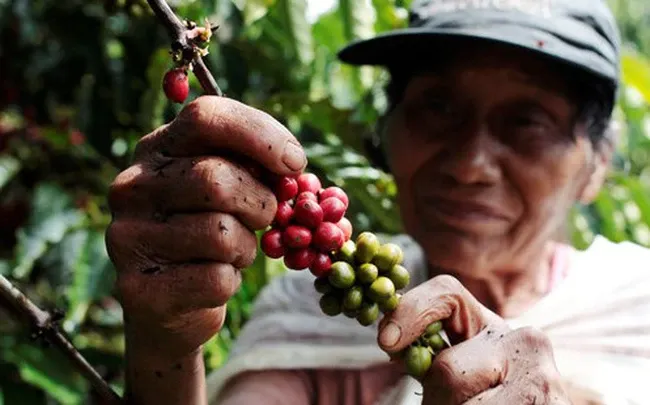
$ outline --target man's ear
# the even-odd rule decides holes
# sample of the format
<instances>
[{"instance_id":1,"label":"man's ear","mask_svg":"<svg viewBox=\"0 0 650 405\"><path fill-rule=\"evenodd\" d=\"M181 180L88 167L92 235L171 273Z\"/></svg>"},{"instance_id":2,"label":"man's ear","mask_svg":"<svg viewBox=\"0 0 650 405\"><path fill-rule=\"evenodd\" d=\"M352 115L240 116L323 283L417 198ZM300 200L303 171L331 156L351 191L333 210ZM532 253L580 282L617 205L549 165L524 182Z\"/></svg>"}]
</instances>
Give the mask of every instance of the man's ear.
<instances>
[{"instance_id":1,"label":"man's ear","mask_svg":"<svg viewBox=\"0 0 650 405\"><path fill-rule=\"evenodd\" d=\"M612 120L598 149L594 151L594 155L592 156L591 173L580 194L579 201L583 204L587 205L594 201L606 179L618 142L621 131L621 126L616 120Z\"/></svg>"}]
</instances>

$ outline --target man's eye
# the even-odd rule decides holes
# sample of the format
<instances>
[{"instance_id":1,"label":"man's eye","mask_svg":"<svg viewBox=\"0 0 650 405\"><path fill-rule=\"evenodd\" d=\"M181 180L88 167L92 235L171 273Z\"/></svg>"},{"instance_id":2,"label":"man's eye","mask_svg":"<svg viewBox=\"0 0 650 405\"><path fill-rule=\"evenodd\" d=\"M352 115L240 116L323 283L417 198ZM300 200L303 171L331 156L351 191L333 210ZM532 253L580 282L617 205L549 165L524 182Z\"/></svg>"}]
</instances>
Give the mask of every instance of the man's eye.
<instances>
[{"instance_id":1,"label":"man's eye","mask_svg":"<svg viewBox=\"0 0 650 405\"><path fill-rule=\"evenodd\" d=\"M534 115L525 114L521 115L517 115L511 118L511 123L514 127L526 129L542 128L546 126L545 120L541 119L541 118Z\"/></svg>"},{"instance_id":2,"label":"man's eye","mask_svg":"<svg viewBox=\"0 0 650 405\"><path fill-rule=\"evenodd\" d=\"M449 101L445 99L441 98L427 98L424 103L427 109L434 111L438 113L446 113L451 110Z\"/></svg>"}]
</instances>

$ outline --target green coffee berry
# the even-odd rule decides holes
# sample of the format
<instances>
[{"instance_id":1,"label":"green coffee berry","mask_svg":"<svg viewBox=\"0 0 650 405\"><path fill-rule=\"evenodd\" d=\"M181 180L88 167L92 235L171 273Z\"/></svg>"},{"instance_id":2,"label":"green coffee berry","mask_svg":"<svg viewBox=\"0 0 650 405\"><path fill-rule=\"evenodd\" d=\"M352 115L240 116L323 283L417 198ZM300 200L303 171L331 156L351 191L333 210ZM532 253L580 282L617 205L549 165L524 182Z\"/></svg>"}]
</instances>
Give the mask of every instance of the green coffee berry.
<instances>
[{"instance_id":1,"label":"green coffee berry","mask_svg":"<svg viewBox=\"0 0 650 405\"><path fill-rule=\"evenodd\" d=\"M395 293L395 287L393 283L389 278L385 277L378 277L370 286L368 291L368 295L370 299L377 303L381 303L386 301L390 299Z\"/></svg>"},{"instance_id":2,"label":"green coffee berry","mask_svg":"<svg viewBox=\"0 0 650 405\"><path fill-rule=\"evenodd\" d=\"M400 297L401 299L401 294L395 294L392 296L387 300L383 302L378 304L379 308L382 313L385 313L393 311L396 309L399 303Z\"/></svg>"},{"instance_id":3,"label":"green coffee berry","mask_svg":"<svg viewBox=\"0 0 650 405\"><path fill-rule=\"evenodd\" d=\"M357 277L359 282L365 284L370 284L376 280L378 276L379 272L377 267L373 264L369 263L365 263L358 266L357 271Z\"/></svg>"},{"instance_id":4,"label":"green coffee berry","mask_svg":"<svg viewBox=\"0 0 650 405\"><path fill-rule=\"evenodd\" d=\"M433 335L439 333L443 328L442 321L437 321L432 323L431 323L426 329L424 333L426 335Z\"/></svg>"},{"instance_id":5,"label":"green coffee berry","mask_svg":"<svg viewBox=\"0 0 650 405\"><path fill-rule=\"evenodd\" d=\"M379 309L377 304L373 303L364 302L359 310L356 320L363 326L368 326L374 323L378 319L379 315Z\"/></svg>"},{"instance_id":6,"label":"green coffee berry","mask_svg":"<svg viewBox=\"0 0 650 405\"><path fill-rule=\"evenodd\" d=\"M362 232L357 238L356 243L356 247L355 258L358 263L370 263L378 252L381 246L379 240L376 235L370 232Z\"/></svg>"},{"instance_id":7,"label":"green coffee berry","mask_svg":"<svg viewBox=\"0 0 650 405\"><path fill-rule=\"evenodd\" d=\"M400 265L394 265L390 270L387 275L391 280L394 284L396 289L401 289L406 287L410 282L410 274L407 269Z\"/></svg>"},{"instance_id":8,"label":"green coffee berry","mask_svg":"<svg viewBox=\"0 0 650 405\"><path fill-rule=\"evenodd\" d=\"M350 264L354 264L355 260L356 244L351 240L347 240L343 245L336 254L337 260L344 261Z\"/></svg>"},{"instance_id":9,"label":"green coffee berry","mask_svg":"<svg viewBox=\"0 0 650 405\"><path fill-rule=\"evenodd\" d=\"M420 346L411 346L406 351L404 359L407 371L408 374L419 379L423 377L428 371L432 363L433 357L428 348Z\"/></svg>"},{"instance_id":10,"label":"green coffee berry","mask_svg":"<svg viewBox=\"0 0 650 405\"><path fill-rule=\"evenodd\" d=\"M315 278L314 283L314 287L316 291L322 294L325 294L333 291L334 290L327 277L324 277L320 278Z\"/></svg>"},{"instance_id":11,"label":"green coffee berry","mask_svg":"<svg viewBox=\"0 0 650 405\"><path fill-rule=\"evenodd\" d=\"M381 273L386 272L391 270L394 266L402 263L403 259L403 254L402 250L398 245L391 243L387 243L382 245L373 260L373 263L376 264Z\"/></svg>"},{"instance_id":12,"label":"green coffee berry","mask_svg":"<svg viewBox=\"0 0 650 405\"><path fill-rule=\"evenodd\" d=\"M426 343L436 352L440 351L445 348L446 344L444 340L442 338L439 333L437 333L426 337Z\"/></svg>"},{"instance_id":13,"label":"green coffee berry","mask_svg":"<svg viewBox=\"0 0 650 405\"><path fill-rule=\"evenodd\" d=\"M342 289L346 289L354 285L355 281L355 272L353 268L348 262L339 261L332 264L330 273L328 277L329 282L335 287Z\"/></svg>"},{"instance_id":14,"label":"green coffee berry","mask_svg":"<svg viewBox=\"0 0 650 405\"><path fill-rule=\"evenodd\" d=\"M349 318L354 319L358 316L359 312L359 310L357 309L352 310L344 308L343 309L342 313L345 314L343 315Z\"/></svg>"},{"instance_id":15,"label":"green coffee berry","mask_svg":"<svg viewBox=\"0 0 650 405\"><path fill-rule=\"evenodd\" d=\"M359 309L363 303L364 293L363 289L359 286L353 286L344 293L342 302L345 309L354 310Z\"/></svg>"},{"instance_id":16,"label":"green coffee berry","mask_svg":"<svg viewBox=\"0 0 650 405\"><path fill-rule=\"evenodd\" d=\"M340 297L332 293L328 293L323 295L320 299L319 304L321 309L323 313L329 316L336 316L340 314L342 310L342 307Z\"/></svg>"}]
</instances>

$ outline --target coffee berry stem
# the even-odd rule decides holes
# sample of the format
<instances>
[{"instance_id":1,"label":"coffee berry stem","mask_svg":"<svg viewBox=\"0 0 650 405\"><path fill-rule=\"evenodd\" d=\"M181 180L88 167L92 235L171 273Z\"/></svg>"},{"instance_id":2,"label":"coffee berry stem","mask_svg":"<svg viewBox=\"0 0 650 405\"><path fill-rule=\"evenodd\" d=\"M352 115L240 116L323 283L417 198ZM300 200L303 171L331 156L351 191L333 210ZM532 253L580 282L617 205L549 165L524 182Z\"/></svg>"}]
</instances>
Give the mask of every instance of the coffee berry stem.
<instances>
[{"instance_id":1,"label":"coffee berry stem","mask_svg":"<svg viewBox=\"0 0 650 405\"><path fill-rule=\"evenodd\" d=\"M395 310L399 304L401 295L398 291L407 287L411 283L409 271L403 266L404 256L402 249L394 243L381 243L376 235L371 232L363 232L352 240L352 224L345 216L349 203L348 195L339 187L323 187L321 182L313 173L304 173L296 178L288 177L278 179L274 186L274 191L279 203L275 218L270 228L261 237L261 249L267 256L277 259L283 258L285 266L291 270L300 271L309 270L314 276L314 289L321 294L319 304L323 313L332 317L341 315L355 320L362 326L369 326L377 322L381 313L385 314ZM429 325L420 337L401 353L401 357L405 363L408 374L420 379L429 369L436 354L448 346L440 335L443 324L439 321Z\"/></svg>"},{"instance_id":2,"label":"coffee berry stem","mask_svg":"<svg viewBox=\"0 0 650 405\"><path fill-rule=\"evenodd\" d=\"M172 48L171 52L176 62L176 68L183 68L187 70L191 70L197 78L205 94L211 95L224 96L215 79L203 61L203 57L207 54L207 46L212 30L208 22L205 28L199 27L194 23L189 21L184 23L179 19L165 0L147 0L147 1L157 18L167 29L172 40ZM179 101L171 100L175 102Z\"/></svg>"}]
</instances>

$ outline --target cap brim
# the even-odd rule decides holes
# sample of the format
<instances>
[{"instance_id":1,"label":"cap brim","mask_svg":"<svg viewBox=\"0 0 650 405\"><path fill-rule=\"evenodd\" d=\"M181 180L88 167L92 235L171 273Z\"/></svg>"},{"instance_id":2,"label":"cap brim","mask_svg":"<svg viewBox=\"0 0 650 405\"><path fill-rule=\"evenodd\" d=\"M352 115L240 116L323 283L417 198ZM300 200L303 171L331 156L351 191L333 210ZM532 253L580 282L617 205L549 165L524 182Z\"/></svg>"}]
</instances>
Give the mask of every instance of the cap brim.
<instances>
[{"instance_id":1,"label":"cap brim","mask_svg":"<svg viewBox=\"0 0 650 405\"><path fill-rule=\"evenodd\" d=\"M411 28L396 30L368 39L356 41L341 49L338 53L339 60L347 64L359 66L363 65L388 67L425 60L434 60L439 56L444 58L444 48L460 46L459 42L470 40L504 44L531 51L555 61L575 67L611 81L617 81L617 72L597 55L592 54L588 49L582 50L574 48L546 33L536 32L534 39L530 29L521 30L511 27L507 30L474 30L468 27L456 29L440 29L425 27L427 28Z\"/></svg>"}]
</instances>

